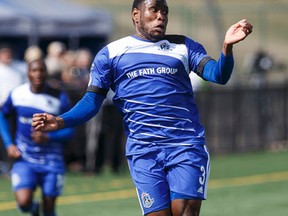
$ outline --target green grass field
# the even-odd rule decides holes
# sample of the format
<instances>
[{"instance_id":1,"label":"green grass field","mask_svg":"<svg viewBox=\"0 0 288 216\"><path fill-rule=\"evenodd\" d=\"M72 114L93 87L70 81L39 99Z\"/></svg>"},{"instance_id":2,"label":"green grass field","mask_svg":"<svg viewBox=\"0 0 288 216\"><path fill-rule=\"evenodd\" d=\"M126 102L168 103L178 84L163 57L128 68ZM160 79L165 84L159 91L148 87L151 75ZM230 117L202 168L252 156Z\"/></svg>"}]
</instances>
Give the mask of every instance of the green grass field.
<instances>
[{"instance_id":1,"label":"green grass field","mask_svg":"<svg viewBox=\"0 0 288 216\"><path fill-rule=\"evenodd\" d=\"M256 153L232 155L212 157L211 164L211 173L208 194L208 200L203 202L202 212L201 216L269 216L273 215L278 216L286 216L288 212L288 151L274 153ZM136 197L136 193L127 171L125 171L119 175L113 175L107 171L100 176L90 176L79 173L78 174L68 173L66 180L66 184L63 196L59 198L57 210L59 216L121 216L134 216L141 215L140 208ZM15 203L10 188L10 179L0 178L0 216L15 216L20 215L15 208ZM38 190L35 197L39 198L39 192Z\"/></svg>"}]
</instances>

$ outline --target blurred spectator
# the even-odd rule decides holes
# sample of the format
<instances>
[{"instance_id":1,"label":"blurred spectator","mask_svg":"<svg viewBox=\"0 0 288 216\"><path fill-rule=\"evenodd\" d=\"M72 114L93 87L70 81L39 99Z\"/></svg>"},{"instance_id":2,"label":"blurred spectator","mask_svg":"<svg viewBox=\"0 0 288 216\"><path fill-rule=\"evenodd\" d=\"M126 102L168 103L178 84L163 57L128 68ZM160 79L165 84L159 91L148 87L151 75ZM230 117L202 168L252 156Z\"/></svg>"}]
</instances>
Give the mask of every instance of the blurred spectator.
<instances>
[{"instance_id":1,"label":"blurred spectator","mask_svg":"<svg viewBox=\"0 0 288 216\"><path fill-rule=\"evenodd\" d=\"M4 44L0 45L0 106L6 98L8 94L12 89L25 82L27 82L27 78L25 73L26 67L26 66L25 62L19 61L15 59L13 59L13 51L12 47L8 44Z\"/></svg>"},{"instance_id":2,"label":"blurred spectator","mask_svg":"<svg viewBox=\"0 0 288 216\"><path fill-rule=\"evenodd\" d=\"M71 171L80 171L84 168L86 172L91 173L95 172L100 173L104 165L108 160L111 161L111 165L112 171L118 172L119 168L122 163L122 159L124 158L122 148L122 129L121 131L122 118L112 103L113 92L110 91L102 107L97 114L85 124L77 127L76 133L76 137L69 146L71 147L67 153L67 162ZM79 50L73 51L70 50L66 51L63 57L65 65L61 75L61 79L63 83L63 87L70 93L70 96L75 103L82 97L86 90L88 85L91 65L93 58L92 52L87 48L80 48ZM82 146L80 142L86 143L84 152L85 158L81 159L82 150ZM74 152L78 152L76 156ZM83 161L83 164L78 164Z\"/></svg>"},{"instance_id":3,"label":"blurred spectator","mask_svg":"<svg viewBox=\"0 0 288 216\"><path fill-rule=\"evenodd\" d=\"M43 58L43 53L41 49L36 45L31 45L33 46L29 46L25 51L24 56L24 61L25 59L26 63L28 63L34 60Z\"/></svg>"},{"instance_id":4,"label":"blurred spectator","mask_svg":"<svg viewBox=\"0 0 288 216\"><path fill-rule=\"evenodd\" d=\"M112 90L109 90L101 108L100 107L101 123L101 129L99 137L98 144L95 154L96 155L95 166L94 170L97 174L101 172L106 162L108 162L112 172L115 173L119 173L125 159L124 148L125 141L124 130L122 119L122 116L113 103L113 99L114 93ZM96 116L100 114L98 112Z\"/></svg>"},{"instance_id":5,"label":"blurred spectator","mask_svg":"<svg viewBox=\"0 0 288 216\"><path fill-rule=\"evenodd\" d=\"M26 66L25 62L20 61L13 58L14 51L11 45L9 44L4 44L4 43L0 45L0 107L1 107L8 96L11 90L23 83L27 82L26 70ZM2 139L0 139L0 162L1 160L6 162L8 160L6 151L2 142ZM1 172L2 168L5 167L2 162L2 166L0 168L0 174Z\"/></svg>"},{"instance_id":6,"label":"blurred spectator","mask_svg":"<svg viewBox=\"0 0 288 216\"><path fill-rule=\"evenodd\" d=\"M45 62L47 66L48 74L50 77L51 78L57 79L59 80L61 76L61 73L63 69L64 65L64 61L63 57L65 52L66 52L66 46L64 43L56 41L54 41L50 43L47 48L47 54L45 58Z\"/></svg>"},{"instance_id":7,"label":"blurred spectator","mask_svg":"<svg viewBox=\"0 0 288 216\"><path fill-rule=\"evenodd\" d=\"M86 124L78 126L76 130L76 139L72 141L70 145L70 149L66 151L66 155L67 162L71 171L80 171L84 169L90 172L93 168L95 156L95 149L98 145L99 136L98 134L100 130L101 124L100 117L101 119L101 113L87 122ZM66 89L69 94L74 104L82 97L86 90L88 83L91 64L93 59L92 58L93 56L90 50L85 48L80 49L75 51L67 50L63 56L64 66L61 75L62 87ZM86 143L86 149L80 144L82 143Z\"/></svg>"},{"instance_id":8,"label":"blurred spectator","mask_svg":"<svg viewBox=\"0 0 288 216\"><path fill-rule=\"evenodd\" d=\"M262 50L258 50L257 52L252 54L249 59L250 59L250 62L248 63L250 68L250 73L265 73L271 70L273 67L274 60L273 59L266 51Z\"/></svg>"},{"instance_id":9,"label":"blurred spectator","mask_svg":"<svg viewBox=\"0 0 288 216\"><path fill-rule=\"evenodd\" d=\"M99 163L101 163L101 167L102 166L104 158L103 151L103 140L99 139L102 137L102 130L103 108L100 108L100 109L96 116L95 116L91 119L85 124L86 143L85 154L85 171L89 173L92 173L99 170ZM103 154L98 154L100 152Z\"/></svg>"},{"instance_id":10,"label":"blurred spectator","mask_svg":"<svg viewBox=\"0 0 288 216\"><path fill-rule=\"evenodd\" d=\"M250 79L249 81L250 85L256 88L260 88L266 85L267 79L266 75L269 72L273 69L274 64L274 60L266 51L262 50L258 50L254 53L252 53L248 54L244 60L244 66L249 73L250 75Z\"/></svg>"},{"instance_id":11,"label":"blurred spectator","mask_svg":"<svg viewBox=\"0 0 288 216\"><path fill-rule=\"evenodd\" d=\"M68 85L82 89L84 93L85 92L89 79L90 68L92 60L92 54L90 50L85 48L82 48L74 52L73 51L69 51L65 54L64 58L66 63L66 66L62 72L62 73L61 77L63 82L67 85Z\"/></svg>"},{"instance_id":12,"label":"blurred spectator","mask_svg":"<svg viewBox=\"0 0 288 216\"><path fill-rule=\"evenodd\" d=\"M89 81L90 70L91 64L93 60L93 56L92 52L88 49L84 48L80 49L79 49L76 54L76 67L74 71L73 69L73 76L76 77L80 77L81 83L81 87L85 88L85 91Z\"/></svg>"},{"instance_id":13,"label":"blurred spectator","mask_svg":"<svg viewBox=\"0 0 288 216\"><path fill-rule=\"evenodd\" d=\"M78 88L77 80L73 80L73 77L71 76L71 72L75 66L76 58L76 51L68 50L67 50L63 56L64 64L64 65L61 72L61 80L67 89L68 88ZM75 85L76 82L76 87Z\"/></svg>"},{"instance_id":14,"label":"blurred spectator","mask_svg":"<svg viewBox=\"0 0 288 216\"><path fill-rule=\"evenodd\" d=\"M108 162L112 172L117 173L119 172L124 160L124 130L122 121L122 117L120 113L113 104L112 99L114 95L113 91L109 90L108 94L96 116L89 120L86 124L86 159L85 168L88 173L101 173L103 169L107 162Z\"/></svg>"}]
</instances>

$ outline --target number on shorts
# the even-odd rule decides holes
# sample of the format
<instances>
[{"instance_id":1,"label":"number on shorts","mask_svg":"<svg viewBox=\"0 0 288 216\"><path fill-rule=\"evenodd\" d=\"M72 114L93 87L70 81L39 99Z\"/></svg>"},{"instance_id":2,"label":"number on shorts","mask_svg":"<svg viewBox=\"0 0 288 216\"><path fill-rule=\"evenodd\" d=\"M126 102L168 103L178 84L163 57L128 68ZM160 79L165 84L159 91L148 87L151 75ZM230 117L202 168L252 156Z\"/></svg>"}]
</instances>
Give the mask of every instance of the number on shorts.
<instances>
[{"instance_id":1,"label":"number on shorts","mask_svg":"<svg viewBox=\"0 0 288 216\"><path fill-rule=\"evenodd\" d=\"M199 177L199 183L202 185L204 185L206 176L206 171L204 166L201 166L200 169L202 173L202 175L203 176Z\"/></svg>"}]
</instances>

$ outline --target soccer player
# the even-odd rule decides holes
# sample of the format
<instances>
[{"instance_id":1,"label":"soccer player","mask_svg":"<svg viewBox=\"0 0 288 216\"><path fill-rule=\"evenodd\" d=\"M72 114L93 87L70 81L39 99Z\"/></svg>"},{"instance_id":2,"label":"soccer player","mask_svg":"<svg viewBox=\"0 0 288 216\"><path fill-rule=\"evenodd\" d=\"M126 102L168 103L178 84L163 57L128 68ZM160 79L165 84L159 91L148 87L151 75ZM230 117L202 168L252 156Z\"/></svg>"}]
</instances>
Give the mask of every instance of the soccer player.
<instances>
[{"instance_id":1,"label":"soccer player","mask_svg":"<svg viewBox=\"0 0 288 216\"><path fill-rule=\"evenodd\" d=\"M47 73L46 66L43 60L32 60L28 66L28 77L30 82L15 88L11 92L1 108L0 117L1 133L6 149L7 147L8 156L14 159L14 161L11 172L12 187L15 194L17 205L21 212L28 213L35 216L39 215L39 203L33 200L33 194L35 190L39 185L41 187L42 195L43 212L44 216L55 216L55 203L62 190L65 171L63 155L63 145L67 139L73 136L73 129L67 128L52 132L43 132L34 130L31 126L32 118L32 114L40 112L45 112L58 115L70 109L70 100L64 92L52 88L46 83ZM8 117L14 115L16 118L16 123L17 127L15 135L15 139L13 139L10 133L10 126L8 122Z\"/></svg>"},{"instance_id":2,"label":"soccer player","mask_svg":"<svg viewBox=\"0 0 288 216\"><path fill-rule=\"evenodd\" d=\"M37 131L49 131L77 125L86 121L96 114L110 87L115 92L114 103L122 112L127 134L126 153L132 179L136 187L139 200L143 214L149 216L199 216L201 201L206 199L207 184L209 173L209 154L205 142L205 131L199 120L199 115L193 96L193 92L189 76L191 71L196 73L205 80L221 84L226 84L230 77L233 67L233 59L232 48L234 44L243 40L252 32L253 27L245 18L230 27L226 33L219 59L216 61L209 56L202 45L183 35L165 35L169 10L166 0L134 0L132 8L132 18L135 29L135 34L112 42L99 51L95 58L91 68L90 81L85 95L68 113L58 116L41 113L33 115L33 125Z\"/></svg>"}]
</instances>

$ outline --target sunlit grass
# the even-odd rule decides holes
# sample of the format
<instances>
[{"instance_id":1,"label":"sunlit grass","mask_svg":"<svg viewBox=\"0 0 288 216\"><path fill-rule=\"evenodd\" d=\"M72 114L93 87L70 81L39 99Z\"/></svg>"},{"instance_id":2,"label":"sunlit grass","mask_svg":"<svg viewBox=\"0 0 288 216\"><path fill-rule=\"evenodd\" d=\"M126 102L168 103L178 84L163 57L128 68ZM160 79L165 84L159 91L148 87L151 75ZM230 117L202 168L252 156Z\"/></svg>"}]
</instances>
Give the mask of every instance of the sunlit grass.
<instances>
[{"instance_id":1,"label":"sunlit grass","mask_svg":"<svg viewBox=\"0 0 288 216\"><path fill-rule=\"evenodd\" d=\"M211 176L209 184L208 196L208 200L203 202L202 212L201 216L245 216L249 215L258 216L269 216L276 212L278 216L286 215L288 208L287 202L288 198L288 169L287 165L288 151L273 153L264 152L244 154L227 155L212 157L211 164ZM68 173L67 175L64 193L58 200L58 205L57 210L59 216L77 216L81 215L90 216L109 216L113 215L122 216L140 216L141 212L134 187L129 175L128 170L116 176L107 171L100 175L87 175L83 173ZM0 215L11 216L19 215L15 205L14 199L10 189L10 181L6 178L0 178ZM41 191L37 191L36 198L39 199Z\"/></svg>"}]
</instances>

